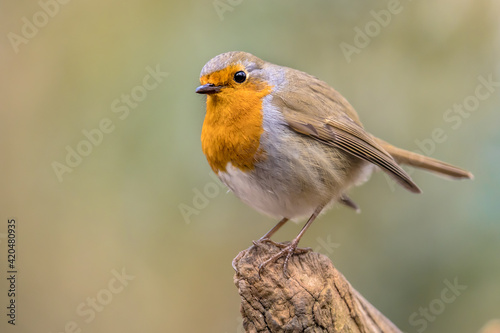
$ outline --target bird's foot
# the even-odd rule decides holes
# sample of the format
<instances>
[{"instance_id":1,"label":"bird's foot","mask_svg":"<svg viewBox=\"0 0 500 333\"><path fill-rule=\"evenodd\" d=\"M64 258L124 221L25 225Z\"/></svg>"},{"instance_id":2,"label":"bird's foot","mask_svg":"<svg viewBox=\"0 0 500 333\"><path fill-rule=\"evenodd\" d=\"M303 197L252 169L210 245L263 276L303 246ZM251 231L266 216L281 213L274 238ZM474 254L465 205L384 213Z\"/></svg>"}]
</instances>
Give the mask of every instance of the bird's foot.
<instances>
[{"instance_id":1,"label":"bird's foot","mask_svg":"<svg viewBox=\"0 0 500 333\"><path fill-rule=\"evenodd\" d=\"M259 265L258 272L260 278L262 269L270 264L275 263L280 257L285 257L283 267L283 273L285 277L288 277L287 268L289 259L295 254L305 254L313 250L310 248L297 248L298 243L295 240L290 243L279 243L275 242L270 239L266 238L262 238L257 241L252 242L257 246L261 243L270 243L280 248L282 250L277 253Z\"/></svg>"}]
</instances>

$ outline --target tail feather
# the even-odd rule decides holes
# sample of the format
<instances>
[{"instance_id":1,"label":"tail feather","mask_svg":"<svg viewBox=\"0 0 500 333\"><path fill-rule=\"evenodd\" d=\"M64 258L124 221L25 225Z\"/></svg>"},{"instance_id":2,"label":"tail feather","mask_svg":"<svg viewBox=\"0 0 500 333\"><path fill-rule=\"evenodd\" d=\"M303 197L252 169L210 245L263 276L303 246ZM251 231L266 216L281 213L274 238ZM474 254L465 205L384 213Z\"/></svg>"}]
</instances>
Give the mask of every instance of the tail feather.
<instances>
[{"instance_id":1,"label":"tail feather","mask_svg":"<svg viewBox=\"0 0 500 333\"><path fill-rule=\"evenodd\" d=\"M427 170L438 174L456 179L472 179L474 178L473 174L466 170L460 168L438 160L402 149L396 147L380 139L375 138L378 144L380 144L395 160L399 164L404 164Z\"/></svg>"}]
</instances>

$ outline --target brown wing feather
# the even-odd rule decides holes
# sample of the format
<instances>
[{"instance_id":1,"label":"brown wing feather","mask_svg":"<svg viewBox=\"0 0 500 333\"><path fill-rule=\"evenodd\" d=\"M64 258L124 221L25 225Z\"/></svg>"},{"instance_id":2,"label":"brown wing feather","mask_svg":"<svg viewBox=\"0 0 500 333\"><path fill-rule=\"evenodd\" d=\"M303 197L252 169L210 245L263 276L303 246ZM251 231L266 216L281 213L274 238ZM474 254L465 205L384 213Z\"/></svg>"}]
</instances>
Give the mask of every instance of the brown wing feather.
<instances>
[{"instance_id":1,"label":"brown wing feather","mask_svg":"<svg viewBox=\"0 0 500 333\"><path fill-rule=\"evenodd\" d=\"M307 135L324 143L340 149L357 157L372 163L378 166L408 190L415 193L421 192L417 185L412 181L410 177L395 161L386 151L382 148L365 132L358 125L354 123L349 124L346 120L342 121L327 119L320 121L305 117L296 113L291 112L285 115L285 117L290 127L300 133Z\"/></svg>"},{"instance_id":2,"label":"brown wing feather","mask_svg":"<svg viewBox=\"0 0 500 333\"><path fill-rule=\"evenodd\" d=\"M275 94L280 97L274 101L282 111L285 118L291 128L298 132L309 136L317 140L342 150L359 158L370 162L378 166L411 192L417 193L421 192L417 185L412 181L410 177L384 149L364 130L354 109L337 91L318 79L307 74L292 70L288 75L289 87L294 87L285 91L279 91Z\"/></svg>"}]
</instances>

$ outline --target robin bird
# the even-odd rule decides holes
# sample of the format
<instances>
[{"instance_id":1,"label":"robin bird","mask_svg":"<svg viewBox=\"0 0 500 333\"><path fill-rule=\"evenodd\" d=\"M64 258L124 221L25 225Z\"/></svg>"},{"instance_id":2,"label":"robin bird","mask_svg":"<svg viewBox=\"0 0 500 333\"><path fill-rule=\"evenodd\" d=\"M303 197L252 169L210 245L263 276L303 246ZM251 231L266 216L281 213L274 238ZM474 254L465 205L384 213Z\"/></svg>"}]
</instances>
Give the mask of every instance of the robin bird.
<instances>
[{"instance_id":1,"label":"robin bird","mask_svg":"<svg viewBox=\"0 0 500 333\"><path fill-rule=\"evenodd\" d=\"M305 253L308 249L297 248L300 239L320 213L337 202L358 210L358 206L346 195L349 189L366 181L374 169L378 167L406 189L414 193L422 192L399 164L405 164L457 179L474 177L470 172L434 159L395 147L365 131L355 110L341 94L324 82L304 72L266 62L249 53L236 51L220 54L206 63L200 74L200 85L195 92L207 95L206 112L201 135L202 149L212 170L229 189L241 200L258 211L281 220L257 242L272 242L282 249L260 265L259 269L285 256L283 269L285 276L289 258L295 253ZM275 243L270 240L271 236L290 219L300 219L309 218L297 236L289 243Z\"/></svg>"}]
</instances>

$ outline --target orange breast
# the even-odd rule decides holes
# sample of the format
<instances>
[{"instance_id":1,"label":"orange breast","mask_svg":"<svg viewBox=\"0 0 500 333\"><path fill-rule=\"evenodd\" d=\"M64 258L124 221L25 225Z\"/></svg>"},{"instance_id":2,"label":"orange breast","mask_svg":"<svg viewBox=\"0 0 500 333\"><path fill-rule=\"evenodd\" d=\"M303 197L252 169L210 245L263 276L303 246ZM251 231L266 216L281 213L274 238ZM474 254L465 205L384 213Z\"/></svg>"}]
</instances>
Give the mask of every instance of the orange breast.
<instances>
[{"instance_id":1,"label":"orange breast","mask_svg":"<svg viewBox=\"0 0 500 333\"><path fill-rule=\"evenodd\" d=\"M218 93L207 96L207 109L201 135L202 149L210 165L214 172L226 171L226 166L230 161L233 166L243 171L248 171L254 168L255 163L265 158L265 152L260 146L260 139L263 132L263 125L262 98L271 92L271 87L263 83L249 83L243 88L227 88Z\"/></svg>"}]
</instances>

